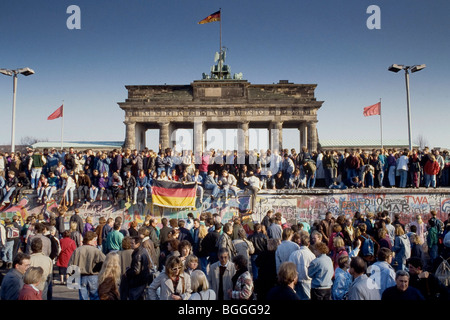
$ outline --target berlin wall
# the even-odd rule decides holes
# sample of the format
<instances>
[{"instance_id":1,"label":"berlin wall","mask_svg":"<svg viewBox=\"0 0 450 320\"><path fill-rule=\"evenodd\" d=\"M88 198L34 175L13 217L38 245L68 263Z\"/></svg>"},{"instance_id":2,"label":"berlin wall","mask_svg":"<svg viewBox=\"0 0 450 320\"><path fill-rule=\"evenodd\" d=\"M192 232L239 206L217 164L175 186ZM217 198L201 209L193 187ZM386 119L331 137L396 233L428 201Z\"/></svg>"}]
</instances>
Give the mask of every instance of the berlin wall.
<instances>
[{"instance_id":1,"label":"berlin wall","mask_svg":"<svg viewBox=\"0 0 450 320\"><path fill-rule=\"evenodd\" d=\"M262 192L257 196L256 207L252 215L243 214L244 223L250 229L254 222L259 222L268 210L281 213L288 223L305 222L312 224L315 220L322 219L328 210L335 215L344 215L352 217L356 210L362 213L375 212L387 210L391 217L395 214L400 214L401 221L406 224L410 223L417 214L421 214L425 222L429 219L431 210L435 210L442 221L447 219L450 209L450 190L443 189L426 192L421 190L405 194L405 190L398 191L390 189L385 191L379 190L369 193L364 193L359 190L355 192L350 191L325 191L304 193L278 192L274 193ZM249 209L250 197L246 195L241 195L239 204L233 198L226 203L219 199L211 202L207 196L202 204L197 202L198 208L192 209L181 209L163 208L152 205L151 201L146 205L139 203L135 205L121 201L118 206L112 206L110 201L97 201L87 205L77 206L83 219L89 216L93 217L94 224L98 224L98 219L102 216L106 218L111 217L122 216L126 225L135 219L139 224L143 222L147 214L154 216L160 221L161 217L185 219L190 211L197 217L203 212L217 213L222 217L222 221L227 221L235 215L241 214ZM19 203L0 212L0 220L17 214L24 221L28 215L42 213L47 217L57 215L57 205L60 200L58 193L56 200L45 205L37 204L35 195L27 194ZM74 211L70 208L66 215L67 222Z\"/></svg>"}]
</instances>

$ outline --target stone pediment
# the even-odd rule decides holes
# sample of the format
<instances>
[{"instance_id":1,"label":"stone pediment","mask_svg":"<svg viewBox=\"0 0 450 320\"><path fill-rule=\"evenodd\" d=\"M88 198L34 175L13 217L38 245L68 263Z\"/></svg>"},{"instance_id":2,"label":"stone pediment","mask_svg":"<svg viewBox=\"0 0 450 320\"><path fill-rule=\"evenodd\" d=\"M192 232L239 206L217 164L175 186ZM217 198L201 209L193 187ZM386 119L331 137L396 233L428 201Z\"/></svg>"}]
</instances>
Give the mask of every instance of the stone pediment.
<instances>
[{"instance_id":1,"label":"stone pediment","mask_svg":"<svg viewBox=\"0 0 450 320\"><path fill-rule=\"evenodd\" d=\"M119 103L121 107L125 107L129 104L142 104L142 108L158 105L188 105L192 103L201 105L210 103L217 104L263 104L267 105L274 104L294 104L299 105L316 102L314 91L317 85L313 84L267 84L263 85L259 84L253 85L245 80L199 80L187 85L166 85L144 86L126 86L128 93L128 97L124 103ZM323 103L317 104L313 105L318 108Z\"/></svg>"},{"instance_id":2,"label":"stone pediment","mask_svg":"<svg viewBox=\"0 0 450 320\"><path fill-rule=\"evenodd\" d=\"M285 81L275 84L252 84L246 80L222 80L206 79L193 81L190 85L134 85L126 86L128 96L125 102L118 102L121 109L125 111L126 137L125 146L141 149L145 144L145 131L149 129L160 129L160 142L163 147L170 147L174 131L181 128L194 128L194 140L195 150L203 150L204 145L203 136L207 128L237 128L243 131L245 138L237 144L248 148L248 128L267 128L278 140L282 146L282 128L297 128L301 134L302 145L308 145L310 150L315 150L317 145L317 110L322 107L323 101L317 101L314 94L317 84L295 84Z\"/></svg>"}]
</instances>

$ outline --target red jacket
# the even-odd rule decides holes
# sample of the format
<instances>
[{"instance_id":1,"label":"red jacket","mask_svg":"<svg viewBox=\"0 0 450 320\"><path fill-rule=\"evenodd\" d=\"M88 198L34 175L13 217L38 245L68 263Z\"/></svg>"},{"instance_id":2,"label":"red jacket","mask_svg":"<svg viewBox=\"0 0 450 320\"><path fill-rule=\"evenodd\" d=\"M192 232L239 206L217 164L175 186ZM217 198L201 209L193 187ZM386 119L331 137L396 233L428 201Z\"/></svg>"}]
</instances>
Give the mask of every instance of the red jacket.
<instances>
[{"instance_id":1,"label":"red jacket","mask_svg":"<svg viewBox=\"0 0 450 320\"><path fill-rule=\"evenodd\" d=\"M424 173L425 173L429 175L436 175L439 173L440 169L439 163L436 161L434 161L428 160L425 165L424 168Z\"/></svg>"},{"instance_id":2,"label":"red jacket","mask_svg":"<svg viewBox=\"0 0 450 320\"><path fill-rule=\"evenodd\" d=\"M69 261L72 254L77 248L75 241L73 240L69 237L65 238L62 238L60 241L61 252L60 253L56 264L58 267L62 267L67 268L68 266Z\"/></svg>"},{"instance_id":3,"label":"red jacket","mask_svg":"<svg viewBox=\"0 0 450 320\"><path fill-rule=\"evenodd\" d=\"M25 284L24 285L19 293L18 301L19 300L42 300L42 293L40 290L38 291L35 290L31 285Z\"/></svg>"}]
</instances>

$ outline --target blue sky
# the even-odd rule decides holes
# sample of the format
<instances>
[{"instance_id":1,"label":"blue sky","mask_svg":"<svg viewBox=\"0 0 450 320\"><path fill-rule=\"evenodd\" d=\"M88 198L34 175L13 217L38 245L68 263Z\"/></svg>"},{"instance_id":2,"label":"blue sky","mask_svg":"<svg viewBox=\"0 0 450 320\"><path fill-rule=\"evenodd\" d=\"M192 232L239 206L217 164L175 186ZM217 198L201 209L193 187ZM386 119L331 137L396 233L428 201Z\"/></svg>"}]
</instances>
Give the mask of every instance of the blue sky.
<instances>
[{"instance_id":1,"label":"blue sky","mask_svg":"<svg viewBox=\"0 0 450 320\"><path fill-rule=\"evenodd\" d=\"M20 0L5 0L0 2L0 42L0 68L30 67L37 73L29 77L19 76L16 109L16 144L25 135L57 142L60 138L61 120L46 121L47 117L65 101L64 140L123 140L125 134L124 113L116 104L128 98L125 85L188 84L201 78L202 72L208 72L219 45L219 22L197 25L200 20L222 7L222 43L227 49L227 62L233 72L242 72L245 79L254 84L275 83L282 79L297 83L316 83L316 100L325 101L318 113L318 139L380 139L379 116L366 117L362 115L363 108L382 100L383 139L408 139L404 72L392 73L386 69L393 63L409 65L426 64L427 68L410 76L412 126L413 141L421 134L432 147L450 147L449 120L450 25L448 0L388 0L384 1L344 0L301 1L231 0L169 0L165 1L143 0L50 0L42 1ZM0 75L0 107L2 118L0 129L0 144L10 143L12 106L12 78ZM81 10L81 30L68 30L66 8L77 4ZM381 11L381 30L368 30L366 20L371 16L365 12L370 5L378 5ZM284 132L284 147L298 147L298 134L290 130ZM154 138L147 145L153 147Z\"/></svg>"}]
</instances>

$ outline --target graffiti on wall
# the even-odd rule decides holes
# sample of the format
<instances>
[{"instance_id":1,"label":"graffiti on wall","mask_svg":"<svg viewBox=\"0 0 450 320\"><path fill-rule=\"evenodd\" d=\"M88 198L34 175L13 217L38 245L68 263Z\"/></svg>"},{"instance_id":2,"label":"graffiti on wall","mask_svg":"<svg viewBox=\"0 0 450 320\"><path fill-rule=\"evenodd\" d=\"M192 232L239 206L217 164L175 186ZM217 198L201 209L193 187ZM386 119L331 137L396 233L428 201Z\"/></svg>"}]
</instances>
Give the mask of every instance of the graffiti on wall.
<instances>
[{"instance_id":1,"label":"graffiti on wall","mask_svg":"<svg viewBox=\"0 0 450 320\"><path fill-rule=\"evenodd\" d=\"M448 194L395 194L379 193L373 194L351 193L346 194L294 195L290 195L274 197L273 195L259 195L258 206L258 216L263 217L270 208L275 212L281 212L288 222L295 223L293 222L304 221L310 224L319 219L323 219L327 211L331 212L334 216L340 215L344 215L348 217L352 217L356 211L366 214L369 212L375 213L387 210L392 218L394 214L399 214L402 222L406 224L411 222L418 215L422 215L425 222L429 219L431 210L436 210L439 219L446 220L450 210L450 198Z\"/></svg>"},{"instance_id":2,"label":"graffiti on wall","mask_svg":"<svg viewBox=\"0 0 450 320\"><path fill-rule=\"evenodd\" d=\"M412 221L419 213L426 222L430 218L430 210L435 210L442 221L450 214L450 193L414 194L376 193L369 194L358 193L333 194L258 194L255 209L251 217L246 217L247 224L262 220L267 211L281 212L286 221L291 224L302 221L311 224L315 221L323 218L326 212L330 211L334 215L344 215L351 218L357 210L362 213L372 212L376 213L384 210L388 211L390 215L399 214L402 222L406 224ZM93 218L94 224L98 224L99 217L114 218L120 215L127 226L133 220L142 223L147 215L155 216L160 224L162 217L181 219L186 219L188 213L192 212L196 218L203 212L217 214L226 222L250 208L251 197L247 196L239 197L239 202L231 198L227 203L220 198L212 202L208 197L203 203L197 203L197 208L189 209L181 209L165 208L154 206L150 203L145 204L139 202L135 205L121 201L118 206L112 206L111 201L96 202L78 206L80 216L84 219L89 216ZM17 214L23 222L31 214L37 215L42 213L47 218L57 214L57 199L45 205L37 205L35 195L28 195L20 200L18 204L3 209L0 213L0 219L10 218ZM74 210L69 210L66 216L68 221Z\"/></svg>"}]
</instances>

